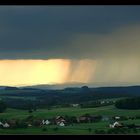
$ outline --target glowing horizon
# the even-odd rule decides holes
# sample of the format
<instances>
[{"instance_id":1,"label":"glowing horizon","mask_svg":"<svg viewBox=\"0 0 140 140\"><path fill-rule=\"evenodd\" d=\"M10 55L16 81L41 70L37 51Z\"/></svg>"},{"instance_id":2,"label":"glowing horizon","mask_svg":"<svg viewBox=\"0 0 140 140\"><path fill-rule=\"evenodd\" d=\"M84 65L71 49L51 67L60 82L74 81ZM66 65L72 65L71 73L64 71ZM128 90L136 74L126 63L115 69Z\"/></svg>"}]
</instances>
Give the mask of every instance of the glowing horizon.
<instances>
[{"instance_id":1,"label":"glowing horizon","mask_svg":"<svg viewBox=\"0 0 140 140\"><path fill-rule=\"evenodd\" d=\"M1 76L0 85L7 85L12 86L27 85L44 84L56 82L57 83L62 83L65 81L65 77L67 73L69 65L69 61L65 60L58 59L56 60L0 60L0 78ZM63 65L63 75L62 73L60 77L60 74Z\"/></svg>"},{"instance_id":2,"label":"glowing horizon","mask_svg":"<svg viewBox=\"0 0 140 140\"><path fill-rule=\"evenodd\" d=\"M91 84L96 85L96 83L101 83L101 86L108 85L120 85L130 83L134 85L135 84L139 84L140 82L139 75L140 77L139 71L140 69L139 58L135 57L135 59L132 55L132 57L124 57L124 59L109 59L111 58L105 59L96 60L90 59L50 59L46 60L36 59L37 60L32 59L28 59L6 60L0 60L0 85L3 86L28 86L44 84L55 84L76 83L80 83Z\"/></svg>"},{"instance_id":3,"label":"glowing horizon","mask_svg":"<svg viewBox=\"0 0 140 140\"><path fill-rule=\"evenodd\" d=\"M66 59L59 59L39 60L32 60L34 59L26 60L22 59L20 60L0 60L0 85L15 86L25 86L29 85L46 84L52 84L54 83L59 84L69 82L88 82L90 78L90 75L93 69L91 68L93 61L91 63L90 60L81 60L77 61L73 62L72 60ZM72 64L75 68L73 69L73 73L71 70ZM87 68L85 70L84 68L87 64ZM76 62L76 66L72 63L74 63Z\"/></svg>"}]
</instances>

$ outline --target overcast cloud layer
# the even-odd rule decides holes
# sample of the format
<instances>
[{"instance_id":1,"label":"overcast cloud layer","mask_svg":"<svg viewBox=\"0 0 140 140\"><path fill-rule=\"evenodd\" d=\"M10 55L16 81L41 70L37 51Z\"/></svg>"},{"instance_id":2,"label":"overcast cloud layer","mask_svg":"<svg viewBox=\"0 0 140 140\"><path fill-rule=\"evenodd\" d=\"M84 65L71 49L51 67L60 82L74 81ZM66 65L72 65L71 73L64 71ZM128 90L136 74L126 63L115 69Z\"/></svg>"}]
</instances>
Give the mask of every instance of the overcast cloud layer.
<instances>
[{"instance_id":1,"label":"overcast cloud layer","mask_svg":"<svg viewBox=\"0 0 140 140\"><path fill-rule=\"evenodd\" d=\"M132 53L139 53L139 49L140 17L140 6L1 6L0 9L0 59L42 59L63 58L74 59L95 58L93 59L99 58L106 57L117 53L116 58L120 53L128 55L132 50ZM134 50L130 48L134 46Z\"/></svg>"}]
</instances>

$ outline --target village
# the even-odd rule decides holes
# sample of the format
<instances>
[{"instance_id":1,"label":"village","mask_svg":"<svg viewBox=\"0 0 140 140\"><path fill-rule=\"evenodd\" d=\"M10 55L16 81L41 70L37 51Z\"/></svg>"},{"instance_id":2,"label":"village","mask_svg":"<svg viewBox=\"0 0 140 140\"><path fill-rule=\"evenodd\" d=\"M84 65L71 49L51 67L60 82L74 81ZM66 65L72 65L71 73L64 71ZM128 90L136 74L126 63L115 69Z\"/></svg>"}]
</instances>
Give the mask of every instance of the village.
<instances>
[{"instance_id":1,"label":"village","mask_svg":"<svg viewBox=\"0 0 140 140\"><path fill-rule=\"evenodd\" d=\"M94 102L87 104L89 103L82 105L77 103L69 104L69 106L68 107L56 106L50 108L40 109L34 108L27 110L22 111L27 115L23 117L21 117L9 116L9 118L0 117L0 131L1 133L5 132L6 133L11 131L14 133L17 129L20 130L28 131L29 132L34 130L35 128L39 133L48 134L46 133L51 133L55 134L56 132L61 133L61 130L64 134L66 132L64 131L69 131L73 133L78 131L82 131L86 133L93 134L127 134L130 132L135 134L140 132L140 126L139 119L140 121L140 116L138 112L134 114L130 113L129 115L128 110L124 115L122 110L120 113L118 111L116 114L115 109L117 112L117 110L113 105L115 102L115 100L102 100ZM110 114L108 113L105 112L110 110L114 112ZM72 111L76 112L71 114L68 110ZM7 113L6 111L3 115Z\"/></svg>"},{"instance_id":2,"label":"village","mask_svg":"<svg viewBox=\"0 0 140 140\"><path fill-rule=\"evenodd\" d=\"M58 116L48 119L36 119L31 115L27 118L23 120L18 120L14 119L10 120L1 120L0 123L0 129L21 128L38 127L42 128L40 127L51 125L55 125L59 127L73 126L71 125L75 124L90 123L92 123L93 124L93 128L94 127L94 123L98 123L99 122L104 121L108 122L108 126L107 124L106 128L114 129L115 128L127 128L131 129L132 128L137 128L135 129L140 130L140 124L126 124L122 123L122 121L127 120L132 120L139 119L136 117L132 117L116 116L110 117L106 116L94 115L86 114L78 117L72 116Z\"/></svg>"}]
</instances>

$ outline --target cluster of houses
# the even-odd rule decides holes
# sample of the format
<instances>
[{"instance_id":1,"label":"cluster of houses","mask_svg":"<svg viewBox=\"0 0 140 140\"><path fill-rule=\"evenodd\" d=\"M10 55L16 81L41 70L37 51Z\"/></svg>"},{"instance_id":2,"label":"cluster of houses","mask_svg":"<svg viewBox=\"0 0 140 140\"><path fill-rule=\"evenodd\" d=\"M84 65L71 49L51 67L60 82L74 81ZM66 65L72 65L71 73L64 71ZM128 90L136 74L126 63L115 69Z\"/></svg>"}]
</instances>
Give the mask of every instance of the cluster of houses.
<instances>
[{"instance_id":1,"label":"cluster of houses","mask_svg":"<svg viewBox=\"0 0 140 140\"><path fill-rule=\"evenodd\" d=\"M58 116L53 119L47 120L49 119L45 120L42 120L42 124L45 125L55 124L59 126L64 126L68 124L68 120L64 117L60 116ZM79 123L94 122L98 120L101 120L101 116L86 115L82 115L84 116L75 117L75 122L78 123Z\"/></svg>"},{"instance_id":2,"label":"cluster of houses","mask_svg":"<svg viewBox=\"0 0 140 140\"><path fill-rule=\"evenodd\" d=\"M46 119L40 120L36 120L36 124L39 126L46 125L55 124L59 126L64 126L68 123L67 122L64 117L60 116L58 116L53 119L48 119L44 120ZM16 126L17 123L16 120L12 120L8 121L0 121L0 128L9 128L15 126ZM30 122L28 122L27 126L30 127L34 125Z\"/></svg>"},{"instance_id":3,"label":"cluster of houses","mask_svg":"<svg viewBox=\"0 0 140 140\"><path fill-rule=\"evenodd\" d=\"M69 125L75 123L90 123L100 121L108 121L113 120L112 123L109 124L109 128L114 128L127 127L123 125L125 124L120 123L118 122L122 119L121 118L120 116L111 117L111 118L106 116L92 115L86 114L78 117L74 117L73 121L71 121L71 116L69 119L65 117L61 116L57 116L51 119L35 120L35 122L33 121L28 122L28 121L26 122L28 127L30 127L34 125L36 124L34 123L38 124L35 126L51 125L51 124L56 125L63 127L67 125ZM0 121L0 127L7 128L9 128L15 126L17 122L15 121L17 120L11 120L9 121ZM140 128L140 125L137 124L132 126L129 127L133 127Z\"/></svg>"},{"instance_id":4,"label":"cluster of houses","mask_svg":"<svg viewBox=\"0 0 140 140\"><path fill-rule=\"evenodd\" d=\"M90 122L94 122L101 119L100 116L81 116L76 118L77 123ZM114 122L109 124L109 128L120 128L124 127L131 128L140 128L140 125L139 124L129 125L124 125L124 124L114 120ZM67 125L67 121L64 117L60 116L57 116L55 119L55 124L59 126L63 127ZM48 125L52 123L51 121L47 120L42 120L42 125ZM108 121L109 119L108 117L104 117L103 116L102 121ZM120 120L120 117L118 116L115 117L116 120Z\"/></svg>"},{"instance_id":5,"label":"cluster of houses","mask_svg":"<svg viewBox=\"0 0 140 140\"><path fill-rule=\"evenodd\" d=\"M98 102L102 105L105 104L113 103L117 102L113 100L113 101L106 100L102 100ZM81 105L79 104L75 104L77 103L73 104L70 104L70 106L75 107L79 107Z\"/></svg>"},{"instance_id":6,"label":"cluster of houses","mask_svg":"<svg viewBox=\"0 0 140 140\"><path fill-rule=\"evenodd\" d=\"M54 119L53 124L55 124L61 126L65 126L66 125L66 121L62 116L58 116ZM52 123L51 120L42 120L42 124L44 125L48 125Z\"/></svg>"},{"instance_id":7,"label":"cluster of houses","mask_svg":"<svg viewBox=\"0 0 140 140\"><path fill-rule=\"evenodd\" d=\"M57 116L51 119L36 120L34 121L27 121L28 125L27 123L27 126L30 127L36 124L36 126L49 125L51 124L56 125L63 127L67 125L72 124L71 120L71 116L69 119L65 117L61 116ZM86 115L82 115L84 116L74 117L73 122L78 123L83 123L94 122L98 120L101 120L101 116ZM4 128L8 128L11 127L16 126L17 123L16 120L11 120L9 121L3 121L5 122L0 121L0 126Z\"/></svg>"}]
</instances>

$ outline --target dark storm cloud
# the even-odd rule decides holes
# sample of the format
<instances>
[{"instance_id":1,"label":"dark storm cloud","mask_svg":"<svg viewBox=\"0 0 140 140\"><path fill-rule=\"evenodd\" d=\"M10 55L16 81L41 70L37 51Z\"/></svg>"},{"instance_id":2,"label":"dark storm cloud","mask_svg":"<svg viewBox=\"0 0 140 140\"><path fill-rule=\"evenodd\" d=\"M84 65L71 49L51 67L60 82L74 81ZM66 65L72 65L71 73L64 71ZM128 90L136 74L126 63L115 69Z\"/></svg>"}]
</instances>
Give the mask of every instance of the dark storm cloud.
<instances>
[{"instance_id":1,"label":"dark storm cloud","mask_svg":"<svg viewBox=\"0 0 140 140\"><path fill-rule=\"evenodd\" d=\"M140 25L140 6L24 6L1 6L0 9L0 59L38 59L61 58L85 58L94 56L94 57L102 55L104 53L104 49L109 44L101 44L96 42L100 37L105 38L101 36L107 36L111 37L111 34L115 31L123 27L128 26Z\"/></svg>"}]
</instances>

